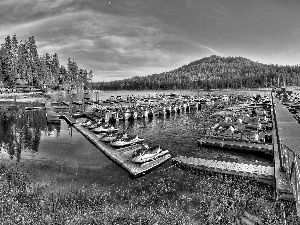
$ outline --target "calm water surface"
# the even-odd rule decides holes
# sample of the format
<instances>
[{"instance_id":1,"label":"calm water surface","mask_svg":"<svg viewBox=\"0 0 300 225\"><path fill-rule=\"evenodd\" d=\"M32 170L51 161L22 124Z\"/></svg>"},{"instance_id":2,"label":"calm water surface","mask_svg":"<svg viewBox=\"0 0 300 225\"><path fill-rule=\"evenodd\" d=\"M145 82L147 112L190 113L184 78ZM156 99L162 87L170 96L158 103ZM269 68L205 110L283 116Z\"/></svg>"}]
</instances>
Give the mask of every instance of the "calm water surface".
<instances>
[{"instance_id":1,"label":"calm water surface","mask_svg":"<svg viewBox=\"0 0 300 225\"><path fill-rule=\"evenodd\" d=\"M44 111L27 111L22 110L14 113L2 113L0 125L0 133L1 155L2 159L10 163L17 163L24 165L26 169L35 174L35 178L37 182L52 182L53 187L65 185L93 183L100 183L104 185L112 185L116 182L127 182L132 179L125 171L109 159L99 150L74 129L70 128L68 124L62 120L60 125L47 125ZM238 152L231 152L218 149L204 148L200 149L197 145L196 141L199 136L199 120L195 117L202 112L193 111L185 113L175 114L168 116L156 117L152 119L139 120L130 122L119 122L114 125L120 129L128 132L131 134L137 134L147 142L153 144L160 144L164 149L168 149L172 156L183 155L188 156L219 159L224 160L257 164L269 165L272 163L268 159ZM100 99L106 99L114 94L115 96L120 95L124 96L133 94L138 95L153 94L155 93L143 91L141 92L100 92ZM54 99L50 99L50 101L63 100L80 100L87 96L83 95L59 96ZM154 175L160 171L170 167L170 163L167 163L151 173ZM180 93L187 94L197 94L194 92L185 91ZM96 98L95 93L88 96L92 99ZM171 93L166 91L162 93ZM79 119L80 122L85 119Z\"/></svg>"}]
</instances>

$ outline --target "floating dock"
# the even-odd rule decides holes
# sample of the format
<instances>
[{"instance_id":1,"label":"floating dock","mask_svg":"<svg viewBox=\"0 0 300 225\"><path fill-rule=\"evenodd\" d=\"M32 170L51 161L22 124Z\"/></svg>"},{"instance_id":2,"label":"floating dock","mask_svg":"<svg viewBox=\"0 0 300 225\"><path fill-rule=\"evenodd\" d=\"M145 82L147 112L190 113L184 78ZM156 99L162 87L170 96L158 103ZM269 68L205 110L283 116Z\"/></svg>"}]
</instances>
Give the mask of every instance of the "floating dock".
<instances>
[{"instance_id":1,"label":"floating dock","mask_svg":"<svg viewBox=\"0 0 300 225\"><path fill-rule=\"evenodd\" d=\"M52 102L50 103L53 108L59 110L69 110L70 108L69 104L65 102Z\"/></svg>"},{"instance_id":2,"label":"floating dock","mask_svg":"<svg viewBox=\"0 0 300 225\"><path fill-rule=\"evenodd\" d=\"M64 119L70 124L76 124L77 123L76 119L74 119L71 115L71 114L66 113L61 115L58 117Z\"/></svg>"},{"instance_id":3,"label":"floating dock","mask_svg":"<svg viewBox=\"0 0 300 225\"><path fill-rule=\"evenodd\" d=\"M225 148L233 149L237 150L241 150L250 151L259 152L270 155L273 155L273 145L269 144L262 144L258 143L246 142L236 141L224 140L209 138L202 138L198 140L197 141L199 145L200 146L204 145L205 146L209 146Z\"/></svg>"},{"instance_id":4,"label":"floating dock","mask_svg":"<svg viewBox=\"0 0 300 225\"><path fill-rule=\"evenodd\" d=\"M138 145L133 146L125 148L117 149L105 144L105 143L100 141L98 137L96 136L90 131L82 127L81 125L77 124L73 124L73 127L77 130L99 149L108 157L120 165L131 174L131 176L135 177L143 175L157 167L165 162L172 157L169 153L153 161L141 164L141 165L133 163L129 160L131 159L133 154L139 149Z\"/></svg>"},{"instance_id":5,"label":"floating dock","mask_svg":"<svg viewBox=\"0 0 300 225\"><path fill-rule=\"evenodd\" d=\"M172 159L173 164L178 166L210 171L229 174L244 176L251 177L271 182L273 185L274 181L274 167L258 165L239 163L222 161L189 157L179 156Z\"/></svg>"},{"instance_id":6,"label":"floating dock","mask_svg":"<svg viewBox=\"0 0 300 225\"><path fill-rule=\"evenodd\" d=\"M46 117L47 123L61 123L61 122L57 113L56 112L51 110L47 110L46 113Z\"/></svg>"}]
</instances>

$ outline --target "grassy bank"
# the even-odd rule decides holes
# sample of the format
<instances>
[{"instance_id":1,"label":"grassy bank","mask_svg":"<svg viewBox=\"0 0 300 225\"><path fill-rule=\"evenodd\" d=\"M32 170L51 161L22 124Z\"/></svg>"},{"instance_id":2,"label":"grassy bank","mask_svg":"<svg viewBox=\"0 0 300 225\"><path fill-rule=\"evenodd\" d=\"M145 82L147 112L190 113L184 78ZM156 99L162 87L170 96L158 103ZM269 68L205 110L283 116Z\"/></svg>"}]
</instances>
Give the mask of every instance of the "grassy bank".
<instances>
[{"instance_id":1,"label":"grassy bank","mask_svg":"<svg viewBox=\"0 0 300 225\"><path fill-rule=\"evenodd\" d=\"M290 203L280 203L275 201L274 190L271 186L246 178L229 175L205 172L196 173L192 171L185 171L173 167L155 176L150 174L144 179L133 180L128 183L117 185L113 187L105 187L95 184L53 194L44 195L44 191L48 187L35 185L26 171L18 166L1 164L0 169L0 193L1 211L0 224L7 224L115 224L232 224L245 210L261 218L265 224L283 224L283 214L280 209L284 205L288 224L300 224L296 217L295 206Z\"/></svg>"}]
</instances>

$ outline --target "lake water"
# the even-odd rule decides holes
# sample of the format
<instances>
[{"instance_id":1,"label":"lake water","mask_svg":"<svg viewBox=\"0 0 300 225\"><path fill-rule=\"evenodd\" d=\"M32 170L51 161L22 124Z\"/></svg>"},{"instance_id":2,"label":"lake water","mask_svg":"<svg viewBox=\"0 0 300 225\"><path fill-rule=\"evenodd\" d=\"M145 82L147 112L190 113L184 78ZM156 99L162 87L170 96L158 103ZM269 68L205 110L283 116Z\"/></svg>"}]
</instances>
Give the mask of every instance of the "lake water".
<instances>
[{"instance_id":1,"label":"lake water","mask_svg":"<svg viewBox=\"0 0 300 225\"><path fill-rule=\"evenodd\" d=\"M44 111L21 111L8 114L2 113L0 125L0 135L1 153L0 157L8 163L18 163L26 168L29 172L34 174L37 182L53 183L52 188L78 184L97 183L107 185L113 185L115 181L122 182L127 182L132 179L122 168L111 161L99 150L74 129L70 128L68 124L62 120L60 125L47 125ZM230 152L219 149L203 148L198 148L196 140L200 134L197 114L202 112L193 111L184 113L174 114L167 116L156 117L149 119L126 122L120 121L114 125L120 129L132 134L136 134L145 139L145 141L151 144L160 144L164 149L168 149L172 156L182 155L195 157L210 158L239 162L268 165L272 164L269 159L239 152ZM100 92L100 99L106 99L112 95L119 96L154 94L159 92L140 91L132 92ZM58 96L48 101L65 100L81 100L87 95ZM161 167L152 172L152 176L171 166L170 161ZM176 91L176 93L189 94L196 95L197 93L190 91ZM95 94L88 94L90 98L96 100ZM160 93L170 93L173 91L163 91Z\"/></svg>"}]
</instances>

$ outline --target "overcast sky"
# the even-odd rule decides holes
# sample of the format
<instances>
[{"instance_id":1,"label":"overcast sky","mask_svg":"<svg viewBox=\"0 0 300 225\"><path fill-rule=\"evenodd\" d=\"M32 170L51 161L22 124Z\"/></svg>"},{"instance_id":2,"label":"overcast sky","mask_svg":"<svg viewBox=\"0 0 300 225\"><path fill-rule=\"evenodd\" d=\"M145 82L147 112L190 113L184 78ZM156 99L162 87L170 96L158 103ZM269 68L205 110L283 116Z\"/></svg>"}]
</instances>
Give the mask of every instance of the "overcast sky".
<instances>
[{"instance_id":1,"label":"overcast sky","mask_svg":"<svg viewBox=\"0 0 300 225\"><path fill-rule=\"evenodd\" d=\"M75 60L81 68L94 71L94 81L106 81L163 72L177 68L192 61L211 55L230 56L240 56L264 63L270 63L284 65L291 65L300 64L300 0L0 0L0 42L3 43L6 36L16 34L20 41L34 35L38 49L39 55L47 52L51 54L57 53L61 64L66 65L68 57Z\"/></svg>"}]
</instances>

